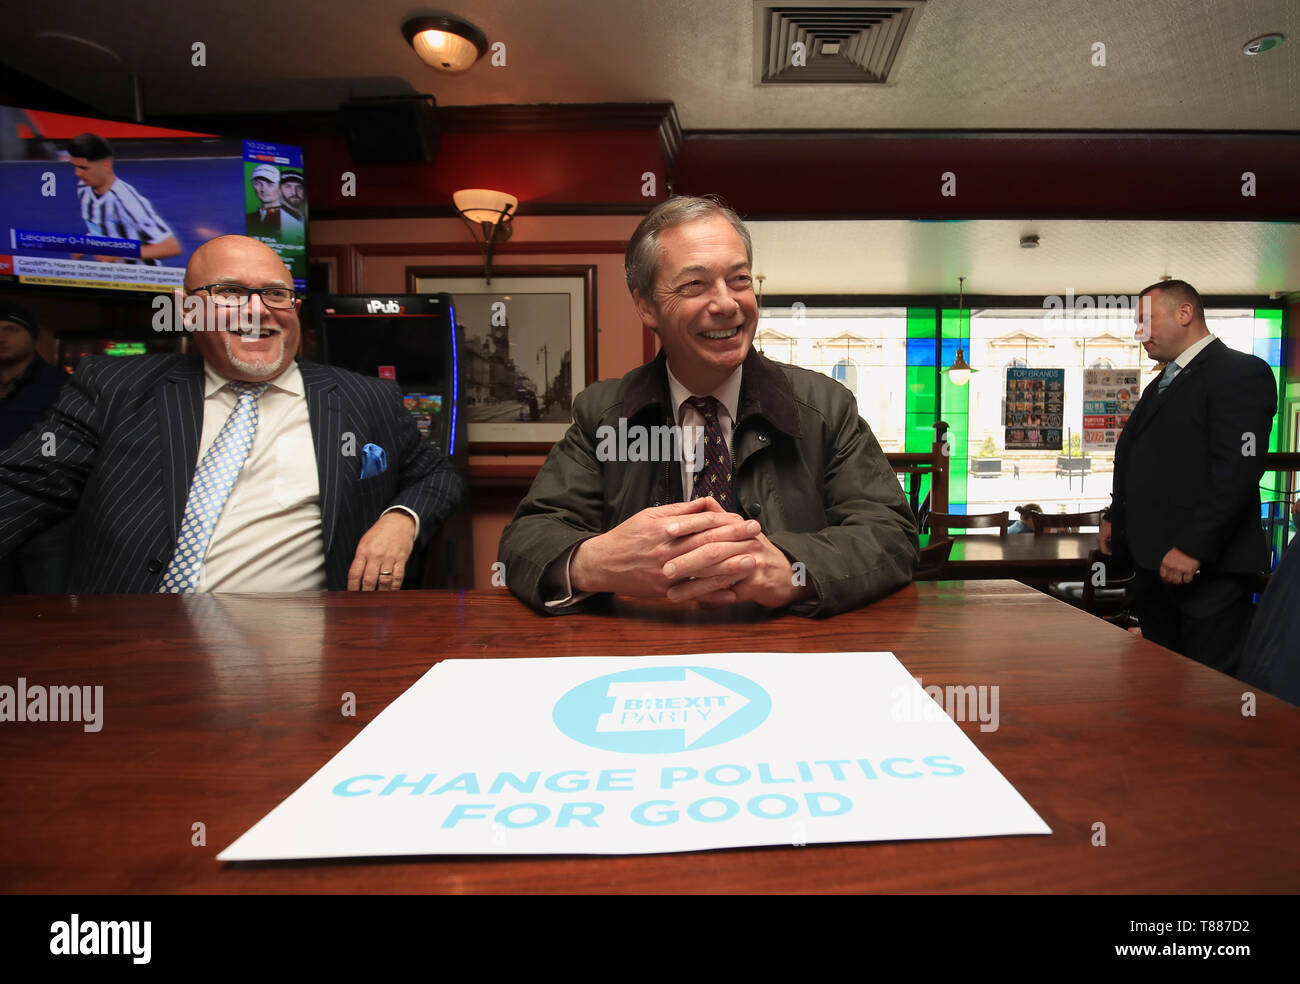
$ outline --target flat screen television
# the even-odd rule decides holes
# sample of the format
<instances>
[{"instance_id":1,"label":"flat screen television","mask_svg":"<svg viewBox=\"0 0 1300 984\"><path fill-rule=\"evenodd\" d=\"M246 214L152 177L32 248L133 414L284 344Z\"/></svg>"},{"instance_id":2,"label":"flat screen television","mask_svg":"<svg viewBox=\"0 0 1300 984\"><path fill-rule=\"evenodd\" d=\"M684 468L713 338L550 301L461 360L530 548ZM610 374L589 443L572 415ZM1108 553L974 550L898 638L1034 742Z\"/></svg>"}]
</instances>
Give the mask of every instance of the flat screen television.
<instances>
[{"instance_id":1,"label":"flat screen television","mask_svg":"<svg viewBox=\"0 0 1300 984\"><path fill-rule=\"evenodd\" d=\"M299 290L306 289L307 206L302 151L297 147L10 107L0 109L0 274L24 284L64 287L159 292L182 285L185 265L197 245L223 233L249 235L268 243L285 261Z\"/></svg>"}]
</instances>

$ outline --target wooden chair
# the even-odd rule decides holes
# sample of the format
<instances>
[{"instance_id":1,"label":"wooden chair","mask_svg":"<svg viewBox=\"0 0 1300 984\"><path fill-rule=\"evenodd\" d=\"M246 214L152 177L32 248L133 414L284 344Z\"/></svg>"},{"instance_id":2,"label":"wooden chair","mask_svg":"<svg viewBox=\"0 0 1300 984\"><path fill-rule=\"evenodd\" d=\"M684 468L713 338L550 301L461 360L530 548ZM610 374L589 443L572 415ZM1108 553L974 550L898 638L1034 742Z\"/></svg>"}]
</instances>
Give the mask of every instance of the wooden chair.
<instances>
[{"instance_id":1,"label":"wooden chair","mask_svg":"<svg viewBox=\"0 0 1300 984\"><path fill-rule=\"evenodd\" d=\"M1009 514L1007 510L999 513L975 514L953 514L941 512L931 512L928 519L929 531L938 536L947 536L950 528L961 529L998 528L1000 537L1008 536Z\"/></svg>"},{"instance_id":2,"label":"wooden chair","mask_svg":"<svg viewBox=\"0 0 1300 984\"><path fill-rule=\"evenodd\" d=\"M942 440L936 440L929 453L911 452L888 452L885 456L894 472L899 476L905 490L914 515L918 521L918 529L925 531L925 519L931 509L947 511L948 505L950 450ZM930 482L929 492L922 499L921 492L922 484L928 478Z\"/></svg>"},{"instance_id":3,"label":"wooden chair","mask_svg":"<svg viewBox=\"0 0 1300 984\"><path fill-rule=\"evenodd\" d=\"M1035 517L1034 526L1034 533L1055 533L1063 531L1079 532L1081 527L1099 528L1101 521L1101 511L1082 513L1039 514Z\"/></svg>"},{"instance_id":4,"label":"wooden chair","mask_svg":"<svg viewBox=\"0 0 1300 984\"><path fill-rule=\"evenodd\" d=\"M934 542L920 549L920 560L913 574L912 581L925 581L942 579L946 570L946 564L954 542L950 537Z\"/></svg>"},{"instance_id":5,"label":"wooden chair","mask_svg":"<svg viewBox=\"0 0 1300 984\"><path fill-rule=\"evenodd\" d=\"M1126 627L1133 621L1130 616L1130 600L1127 592L1135 577L1130 571L1126 576L1116 576L1114 558L1094 549L1089 553L1089 569L1082 582L1057 582L1049 586L1049 594L1087 612L1119 626ZM1097 564L1102 564L1105 578L1103 585L1095 585L1093 576Z\"/></svg>"}]
</instances>

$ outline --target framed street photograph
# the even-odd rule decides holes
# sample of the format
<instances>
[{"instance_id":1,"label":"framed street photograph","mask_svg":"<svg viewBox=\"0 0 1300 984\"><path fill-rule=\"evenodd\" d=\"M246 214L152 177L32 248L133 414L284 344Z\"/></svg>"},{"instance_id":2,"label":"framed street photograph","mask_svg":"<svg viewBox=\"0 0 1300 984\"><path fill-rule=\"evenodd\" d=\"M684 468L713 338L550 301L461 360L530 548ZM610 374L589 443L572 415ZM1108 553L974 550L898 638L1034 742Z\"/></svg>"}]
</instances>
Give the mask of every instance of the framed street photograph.
<instances>
[{"instance_id":1,"label":"framed street photograph","mask_svg":"<svg viewBox=\"0 0 1300 984\"><path fill-rule=\"evenodd\" d=\"M480 267L407 267L408 289L416 293L451 293L454 313L465 340L460 356L464 392L469 453L546 453L571 425L573 398L596 378L595 265L496 267L489 286Z\"/></svg>"}]
</instances>

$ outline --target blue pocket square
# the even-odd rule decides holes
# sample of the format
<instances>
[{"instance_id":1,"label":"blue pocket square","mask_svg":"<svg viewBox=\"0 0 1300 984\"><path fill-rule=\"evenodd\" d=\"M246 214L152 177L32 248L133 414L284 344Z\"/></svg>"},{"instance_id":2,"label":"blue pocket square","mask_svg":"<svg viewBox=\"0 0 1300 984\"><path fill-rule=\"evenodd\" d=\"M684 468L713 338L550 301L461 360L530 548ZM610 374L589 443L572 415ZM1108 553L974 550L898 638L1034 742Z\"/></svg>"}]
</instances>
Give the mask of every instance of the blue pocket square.
<instances>
[{"instance_id":1,"label":"blue pocket square","mask_svg":"<svg viewBox=\"0 0 1300 984\"><path fill-rule=\"evenodd\" d=\"M374 444L365 444L362 450L362 461L361 478L364 479L381 474L387 470L387 459L385 451L380 447Z\"/></svg>"}]
</instances>

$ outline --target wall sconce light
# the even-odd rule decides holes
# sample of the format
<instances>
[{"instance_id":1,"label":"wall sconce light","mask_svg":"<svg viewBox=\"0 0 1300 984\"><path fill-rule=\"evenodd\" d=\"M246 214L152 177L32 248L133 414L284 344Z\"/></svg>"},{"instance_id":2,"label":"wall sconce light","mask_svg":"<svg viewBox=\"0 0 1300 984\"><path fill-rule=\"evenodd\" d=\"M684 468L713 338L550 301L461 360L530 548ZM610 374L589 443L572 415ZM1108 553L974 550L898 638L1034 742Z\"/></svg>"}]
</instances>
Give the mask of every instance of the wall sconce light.
<instances>
[{"instance_id":1,"label":"wall sconce light","mask_svg":"<svg viewBox=\"0 0 1300 984\"><path fill-rule=\"evenodd\" d=\"M488 42L485 34L470 22L448 15L435 15L411 18L402 25L402 33L420 58L433 69L449 72L464 72L488 51Z\"/></svg>"},{"instance_id":2,"label":"wall sconce light","mask_svg":"<svg viewBox=\"0 0 1300 984\"><path fill-rule=\"evenodd\" d=\"M483 256L485 281L490 285L492 256L496 243L507 241L513 232L512 217L518 205L518 199L514 196L501 192L485 189L467 189L454 192L453 199L458 214L468 227Z\"/></svg>"}]
</instances>

